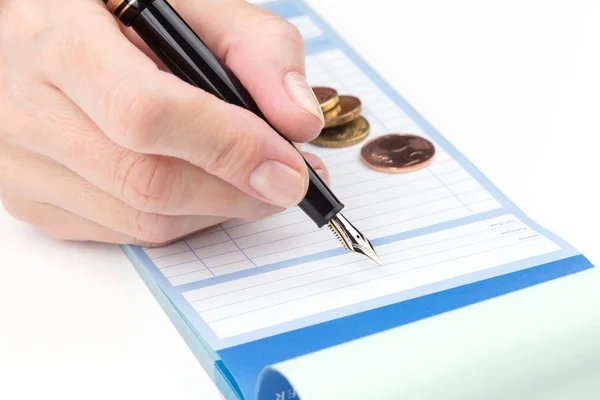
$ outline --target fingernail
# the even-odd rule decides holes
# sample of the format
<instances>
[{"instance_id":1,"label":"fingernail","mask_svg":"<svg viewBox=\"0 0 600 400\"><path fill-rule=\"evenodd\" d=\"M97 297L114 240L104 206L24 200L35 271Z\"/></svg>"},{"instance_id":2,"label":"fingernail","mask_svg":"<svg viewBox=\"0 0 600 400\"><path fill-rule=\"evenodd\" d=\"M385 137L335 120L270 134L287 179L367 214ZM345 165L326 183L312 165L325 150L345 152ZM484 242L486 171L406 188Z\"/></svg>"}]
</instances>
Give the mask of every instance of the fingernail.
<instances>
[{"instance_id":1,"label":"fingernail","mask_svg":"<svg viewBox=\"0 0 600 400\"><path fill-rule=\"evenodd\" d=\"M330 185L330 177L327 171L320 169L315 169L315 171L327 185Z\"/></svg>"},{"instance_id":2,"label":"fingernail","mask_svg":"<svg viewBox=\"0 0 600 400\"><path fill-rule=\"evenodd\" d=\"M250 186L273 204L284 207L291 207L297 205L302 199L305 189L304 180L300 173L293 169L283 164L276 161L269 160L264 162L253 171L250 177Z\"/></svg>"},{"instance_id":3,"label":"fingernail","mask_svg":"<svg viewBox=\"0 0 600 400\"><path fill-rule=\"evenodd\" d=\"M322 128L324 124L324 117L319 104L313 91L302 74L295 72L288 72L284 77L286 88L288 93L295 103L317 117L321 123Z\"/></svg>"}]
</instances>

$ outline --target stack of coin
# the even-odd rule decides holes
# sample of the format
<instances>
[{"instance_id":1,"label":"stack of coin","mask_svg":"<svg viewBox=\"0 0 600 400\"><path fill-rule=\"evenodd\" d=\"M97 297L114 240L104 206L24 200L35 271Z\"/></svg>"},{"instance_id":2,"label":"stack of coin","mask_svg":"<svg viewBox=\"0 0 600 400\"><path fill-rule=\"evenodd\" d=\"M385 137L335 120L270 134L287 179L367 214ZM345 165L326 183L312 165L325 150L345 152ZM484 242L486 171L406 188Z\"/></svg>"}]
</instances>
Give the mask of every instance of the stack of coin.
<instances>
[{"instance_id":1,"label":"stack of coin","mask_svg":"<svg viewBox=\"0 0 600 400\"><path fill-rule=\"evenodd\" d=\"M368 167L379 172L392 173L404 173L415 172L427 167L434 161L436 150L434 145L428 139L409 133L391 133L374 138L363 145L359 152L361 161ZM318 146L333 148L349 147L364 141L369 135L370 127L368 121L361 116L362 108L361 101L356 97L345 95L339 95L335 89L327 87L312 87L325 117L325 125L320 135L310 143Z\"/></svg>"},{"instance_id":2,"label":"stack of coin","mask_svg":"<svg viewBox=\"0 0 600 400\"><path fill-rule=\"evenodd\" d=\"M361 116L362 108L361 100L353 96L345 95L339 95L336 89L325 87L312 87L325 117L325 125L320 135L310 143L318 146L334 148L346 147L354 145L363 141L369 134L370 127L368 122L365 118Z\"/></svg>"}]
</instances>

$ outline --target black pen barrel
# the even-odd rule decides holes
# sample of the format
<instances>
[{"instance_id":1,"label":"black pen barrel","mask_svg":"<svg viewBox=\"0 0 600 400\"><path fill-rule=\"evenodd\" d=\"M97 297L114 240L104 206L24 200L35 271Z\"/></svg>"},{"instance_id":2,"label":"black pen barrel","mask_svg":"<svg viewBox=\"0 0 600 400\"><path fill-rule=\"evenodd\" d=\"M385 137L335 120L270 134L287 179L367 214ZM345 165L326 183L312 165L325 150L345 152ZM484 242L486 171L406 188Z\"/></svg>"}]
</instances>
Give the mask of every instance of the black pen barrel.
<instances>
[{"instance_id":1,"label":"black pen barrel","mask_svg":"<svg viewBox=\"0 0 600 400\"><path fill-rule=\"evenodd\" d=\"M234 75L208 48L192 29L165 0L138 0L134 1L120 0L104 0L110 10L127 26L131 26L174 75L191 84L204 90L229 103L249 110L264 120L274 129L262 113L248 92ZM307 161L309 185L305 198L298 205L320 228L345 207L335 196L310 165Z\"/></svg>"}]
</instances>

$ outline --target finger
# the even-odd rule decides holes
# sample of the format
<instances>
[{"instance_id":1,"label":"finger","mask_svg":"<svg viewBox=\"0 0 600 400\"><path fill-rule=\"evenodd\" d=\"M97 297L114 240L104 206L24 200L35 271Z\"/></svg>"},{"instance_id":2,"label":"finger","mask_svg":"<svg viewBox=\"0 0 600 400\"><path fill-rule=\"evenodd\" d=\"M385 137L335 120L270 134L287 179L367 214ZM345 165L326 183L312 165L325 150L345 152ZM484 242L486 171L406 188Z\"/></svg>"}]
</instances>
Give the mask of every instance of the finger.
<instances>
[{"instance_id":1,"label":"finger","mask_svg":"<svg viewBox=\"0 0 600 400\"><path fill-rule=\"evenodd\" d=\"M307 142L317 137L324 124L323 114L314 94L305 77L305 45L301 33L294 25L267 10L244 1L196 0L177 0L175 6L209 46L234 72L249 91L269 121L286 136L301 142Z\"/></svg>"},{"instance_id":2,"label":"finger","mask_svg":"<svg viewBox=\"0 0 600 400\"><path fill-rule=\"evenodd\" d=\"M4 112L13 116L8 122L10 135L12 143L47 156L75 172L97 187L139 210L156 213L174 215L209 215L248 219L256 219L277 213L282 209L266 203L245 193L228 183L185 161L169 157L141 154L126 149L111 141L72 102L56 89L43 85L33 88L37 98L19 102L23 106ZM45 108L43 104L53 104L52 108ZM20 125L13 121L24 121Z\"/></svg>"},{"instance_id":3,"label":"finger","mask_svg":"<svg viewBox=\"0 0 600 400\"><path fill-rule=\"evenodd\" d=\"M223 221L223 217L207 216L170 216L139 211L93 186L79 176L62 166L46 158L37 156L17 148L0 145L0 186L3 192L56 206L110 229L149 243L164 243Z\"/></svg>"},{"instance_id":4,"label":"finger","mask_svg":"<svg viewBox=\"0 0 600 400\"><path fill-rule=\"evenodd\" d=\"M125 39L117 28L103 18L95 18L93 14L84 22L69 19L69 25L61 24L62 41L45 43L54 45L51 51L41 47L42 57L46 61L42 67L49 80L69 97L115 142L139 153L158 154L183 159L230 183L241 190L271 204L286 207L298 204L305 195L308 185L308 176L305 163L295 149L264 122L248 111L227 104L169 74L159 71L154 64ZM89 2L74 2L70 7L77 9L86 7ZM85 10L80 10L79 14L86 14Z\"/></svg>"},{"instance_id":5,"label":"finger","mask_svg":"<svg viewBox=\"0 0 600 400\"><path fill-rule=\"evenodd\" d=\"M38 202L19 197L3 197L2 202L6 211L16 219L32 225L46 235L59 240L80 241L88 241L121 244L129 244L147 247L149 244L141 241L135 238L116 231L111 230L103 226L80 217L74 214L53 205Z\"/></svg>"},{"instance_id":6,"label":"finger","mask_svg":"<svg viewBox=\"0 0 600 400\"><path fill-rule=\"evenodd\" d=\"M179 0L170 2L206 43L234 72L251 94L266 117L275 127L287 137L300 142L308 142L318 135L324 124L323 114L312 90L305 79L305 47L303 38L297 28L293 25L269 11L244 1L200 0ZM126 29L128 37L141 49L154 58L152 53L135 32Z\"/></svg>"},{"instance_id":7,"label":"finger","mask_svg":"<svg viewBox=\"0 0 600 400\"><path fill-rule=\"evenodd\" d=\"M2 197L2 202L6 211L16 219L34 226L43 233L58 240L79 241L88 241L119 244L132 245L148 248L163 246L169 243L151 243L142 241L136 238L107 228L50 204L37 202L17 197ZM199 231L210 227L208 226Z\"/></svg>"}]
</instances>

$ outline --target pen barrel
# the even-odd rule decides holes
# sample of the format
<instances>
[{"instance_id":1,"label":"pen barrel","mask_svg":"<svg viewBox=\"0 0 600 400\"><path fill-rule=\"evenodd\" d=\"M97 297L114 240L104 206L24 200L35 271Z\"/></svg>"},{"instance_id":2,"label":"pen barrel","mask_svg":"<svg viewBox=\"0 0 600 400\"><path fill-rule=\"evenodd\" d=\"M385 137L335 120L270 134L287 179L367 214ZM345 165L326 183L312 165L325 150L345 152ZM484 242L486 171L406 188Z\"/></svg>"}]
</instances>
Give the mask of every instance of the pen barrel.
<instances>
[{"instance_id":1,"label":"pen barrel","mask_svg":"<svg viewBox=\"0 0 600 400\"><path fill-rule=\"evenodd\" d=\"M125 25L131 26L174 75L191 84L204 90L229 103L249 110L264 120L277 132L264 116L248 92L227 66L218 59L171 6L163 0L134 1L136 15L130 16L131 5L126 11L122 9L113 11ZM305 197L298 206L320 227L324 225L344 207L310 165L307 161L309 177L309 186Z\"/></svg>"}]
</instances>

